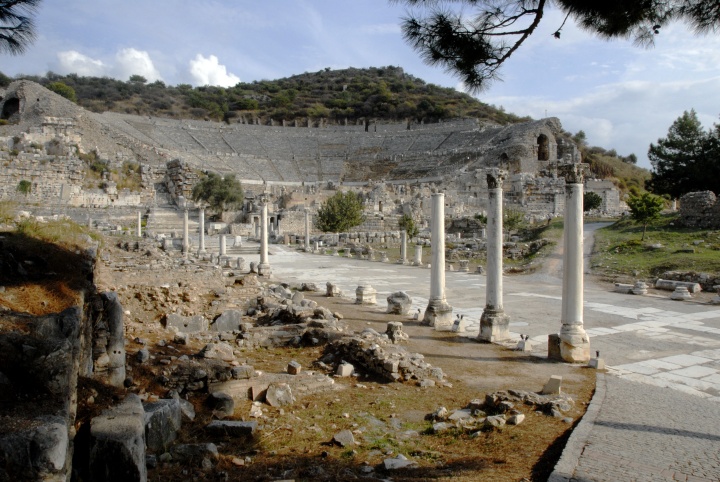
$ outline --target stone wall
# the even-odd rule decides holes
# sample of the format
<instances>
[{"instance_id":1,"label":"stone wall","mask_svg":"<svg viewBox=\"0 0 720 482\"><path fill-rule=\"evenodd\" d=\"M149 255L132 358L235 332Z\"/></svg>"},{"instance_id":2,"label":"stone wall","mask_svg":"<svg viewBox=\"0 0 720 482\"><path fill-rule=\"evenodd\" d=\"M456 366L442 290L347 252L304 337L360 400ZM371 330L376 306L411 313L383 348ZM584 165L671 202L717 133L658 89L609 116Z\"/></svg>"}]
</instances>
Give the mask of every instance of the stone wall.
<instances>
[{"instance_id":1,"label":"stone wall","mask_svg":"<svg viewBox=\"0 0 720 482\"><path fill-rule=\"evenodd\" d=\"M679 213L680 219L680 223L687 227L704 228L720 228L720 201L712 191L701 191L684 194L680 199Z\"/></svg>"}]
</instances>

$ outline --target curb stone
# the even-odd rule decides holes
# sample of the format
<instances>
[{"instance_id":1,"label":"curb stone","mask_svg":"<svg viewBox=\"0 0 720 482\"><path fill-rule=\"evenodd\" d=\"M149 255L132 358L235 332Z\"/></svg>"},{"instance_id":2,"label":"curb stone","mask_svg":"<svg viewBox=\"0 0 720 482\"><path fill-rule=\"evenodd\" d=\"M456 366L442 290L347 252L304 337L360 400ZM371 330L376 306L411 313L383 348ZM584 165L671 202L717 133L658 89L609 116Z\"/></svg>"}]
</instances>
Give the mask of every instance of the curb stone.
<instances>
[{"instance_id":1,"label":"curb stone","mask_svg":"<svg viewBox=\"0 0 720 482\"><path fill-rule=\"evenodd\" d=\"M600 411L606 396L606 386L605 373L596 373L596 389L584 416L571 434L559 460L549 478L547 482L566 482L571 481L576 468L583 451L587 444L589 435Z\"/></svg>"}]
</instances>

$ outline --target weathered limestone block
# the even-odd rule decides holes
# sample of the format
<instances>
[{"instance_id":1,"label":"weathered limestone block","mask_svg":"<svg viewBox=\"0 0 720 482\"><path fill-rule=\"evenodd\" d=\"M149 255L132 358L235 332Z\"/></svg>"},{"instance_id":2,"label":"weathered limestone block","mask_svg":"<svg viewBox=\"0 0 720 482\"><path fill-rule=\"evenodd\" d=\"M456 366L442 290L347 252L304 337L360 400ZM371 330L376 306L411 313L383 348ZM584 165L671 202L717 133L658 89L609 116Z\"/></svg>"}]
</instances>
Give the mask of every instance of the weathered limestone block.
<instances>
[{"instance_id":1,"label":"weathered limestone block","mask_svg":"<svg viewBox=\"0 0 720 482\"><path fill-rule=\"evenodd\" d=\"M645 282L641 281L637 281L634 285L632 291L633 294L638 295L647 295L648 291L648 286Z\"/></svg>"},{"instance_id":2,"label":"weathered limestone block","mask_svg":"<svg viewBox=\"0 0 720 482\"><path fill-rule=\"evenodd\" d=\"M168 329L175 329L180 332L187 333L196 333L206 331L208 330L208 321L201 315L195 315L190 317L186 317L172 313L170 313L165 315L165 327Z\"/></svg>"},{"instance_id":3,"label":"weathered limestone block","mask_svg":"<svg viewBox=\"0 0 720 482\"><path fill-rule=\"evenodd\" d=\"M242 322L242 313L238 310L226 310L213 321L208 328L212 331L222 332L238 330L240 325Z\"/></svg>"},{"instance_id":4,"label":"weathered limestone block","mask_svg":"<svg viewBox=\"0 0 720 482\"><path fill-rule=\"evenodd\" d=\"M119 301L117 293L112 292L108 292L101 295L104 305L105 319L107 323L107 347L106 352L108 356L107 371L107 379L110 384L117 387L122 387L126 377L125 366L124 330L123 323L123 308Z\"/></svg>"},{"instance_id":5,"label":"weathered limestone block","mask_svg":"<svg viewBox=\"0 0 720 482\"><path fill-rule=\"evenodd\" d=\"M295 402L290 385L286 383L271 383L267 389L265 397L267 403L274 407L280 407L290 405Z\"/></svg>"},{"instance_id":6,"label":"weathered limestone block","mask_svg":"<svg viewBox=\"0 0 720 482\"><path fill-rule=\"evenodd\" d=\"M103 412L100 416L93 418L91 422L91 444L89 465L91 480L96 481L120 482L137 481L143 482L147 480L147 473L145 457L146 452L144 437L145 433L144 412L140 398L134 394L129 394L121 404Z\"/></svg>"},{"instance_id":7,"label":"weathered limestone block","mask_svg":"<svg viewBox=\"0 0 720 482\"><path fill-rule=\"evenodd\" d=\"M165 399L155 402L151 402L143 404L145 412L145 437L147 450L162 453L166 451L170 444L176 439L177 431L181 428L182 420L182 415L180 401L177 399Z\"/></svg>"},{"instance_id":8,"label":"weathered limestone block","mask_svg":"<svg viewBox=\"0 0 720 482\"><path fill-rule=\"evenodd\" d=\"M211 393L207 400L207 403L213 414L216 418L220 419L233 416L235 409L235 402L231 395L227 394L228 393L218 391Z\"/></svg>"},{"instance_id":9,"label":"weathered limestone block","mask_svg":"<svg viewBox=\"0 0 720 482\"><path fill-rule=\"evenodd\" d=\"M387 312L388 313L406 315L409 311L412 304L412 300L410 296L406 293L402 291L391 293L387 298L388 305Z\"/></svg>"},{"instance_id":10,"label":"weathered limestone block","mask_svg":"<svg viewBox=\"0 0 720 482\"><path fill-rule=\"evenodd\" d=\"M363 284L356 288L356 304L376 304L376 296L377 292L371 285L367 284Z\"/></svg>"},{"instance_id":11,"label":"weathered limestone block","mask_svg":"<svg viewBox=\"0 0 720 482\"><path fill-rule=\"evenodd\" d=\"M397 343L408 340L409 336L403 330L403 324L400 322L388 322L386 333L388 337L393 343Z\"/></svg>"},{"instance_id":12,"label":"weathered limestone block","mask_svg":"<svg viewBox=\"0 0 720 482\"><path fill-rule=\"evenodd\" d=\"M222 342L213 342L206 345L200 352L200 356L207 359L216 359L230 362L236 359L233 353L233 348L228 343Z\"/></svg>"}]
</instances>

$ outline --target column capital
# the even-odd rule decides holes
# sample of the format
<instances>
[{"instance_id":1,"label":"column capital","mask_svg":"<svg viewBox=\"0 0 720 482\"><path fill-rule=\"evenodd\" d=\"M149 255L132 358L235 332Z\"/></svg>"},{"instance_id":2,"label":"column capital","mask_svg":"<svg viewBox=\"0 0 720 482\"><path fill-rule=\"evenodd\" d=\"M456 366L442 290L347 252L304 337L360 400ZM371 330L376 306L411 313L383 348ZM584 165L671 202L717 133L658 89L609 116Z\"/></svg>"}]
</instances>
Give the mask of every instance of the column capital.
<instances>
[{"instance_id":1,"label":"column capital","mask_svg":"<svg viewBox=\"0 0 720 482\"><path fill-rule=\"evenodd\" d=\"M484 172L486 173L488 188L491 189L502 188L504 181L508 174L508 172L502 169L498 168L489 168Z\"/></svg>"},{"instance_id":2,"label":"column capital","mask_svg":"<svg viewBox=\"0 0 720 482\"><path fill-rule=\"evenodd\" d=\"M565 178L566 183L571 184L578 184L583 183L586 173L589 169L589 165L582 163L565 163L557 165L559 174Z\"/></svg>"}]
</instances>

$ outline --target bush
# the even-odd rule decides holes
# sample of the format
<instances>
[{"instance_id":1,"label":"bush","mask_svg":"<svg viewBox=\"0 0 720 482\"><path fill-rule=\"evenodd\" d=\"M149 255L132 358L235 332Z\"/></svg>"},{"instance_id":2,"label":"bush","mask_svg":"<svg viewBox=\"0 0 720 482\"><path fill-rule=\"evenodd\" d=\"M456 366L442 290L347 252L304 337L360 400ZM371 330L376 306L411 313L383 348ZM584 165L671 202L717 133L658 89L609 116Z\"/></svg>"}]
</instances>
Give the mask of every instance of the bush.
<instances>
[{"instance_id":1,"label":"bush","mask_svg":"<svg viewBox=\"0 0 720 482\"><path fill-rule=\"evenodd\" d=\"M31 191L32 187L32 183L26 180L22 180L18 183L17 187L17 191L25 195L29 194Z\"/></svg>"},{"instance_id":2,"label":"bush","mask_svg":"<svg viewBox=\"0 0 720 482\"><path fill-rule=\"evenodd\" d=\"M350 191L346 192L338 192L324 202L318 211L316 222L316 227L323 232L345 232L352 228L361 224L364 222L363 209L363 204L360 195Z\"/></svg>"}]
</instances>

